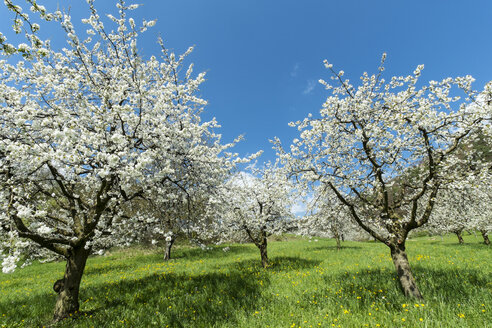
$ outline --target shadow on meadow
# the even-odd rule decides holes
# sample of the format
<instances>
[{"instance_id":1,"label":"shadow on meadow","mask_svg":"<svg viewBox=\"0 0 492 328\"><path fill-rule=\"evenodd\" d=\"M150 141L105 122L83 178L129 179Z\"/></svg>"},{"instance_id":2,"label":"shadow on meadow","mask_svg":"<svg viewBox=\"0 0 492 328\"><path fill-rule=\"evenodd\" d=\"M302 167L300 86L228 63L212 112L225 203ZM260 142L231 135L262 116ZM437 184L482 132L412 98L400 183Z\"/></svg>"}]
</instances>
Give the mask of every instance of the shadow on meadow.
<instances>
[{"instance_id":1,"label":"shadow on meadow","mask_svg":"<svg viewBox=\"0 0 492 328\"><path fill-rule=\"evenodd\" d=\"M240 272L249 273L258 273L263 274L263 276L267 275L269 271L287 271L305 269L311 269L320 264L321 261L309 259L305 259L298 257L279 256L270 258L269 265L267 268L263 268L261 264L260 256L256 257L258 258L237 261L227 265Z\"/></svg>"},{"instance_id":2,"label":"shadow on meadow","mask_svg":"<svg viewBox=\"0 0 492 328\"><path fill-rule=\"evenodd\" d=\"M391 269L365 269L358 271L347 271L342 274L324 276L326 284L313 294L305 295L303 301L309 303L314 295L321 300L326 297L336 297L340 298L340 304L344 304L348 308L356 306L352 310L371 310L374 304L391 312L402 312L402 303L410 303L414 301L405 298L401 292L396 273ZM473 299L477 294L477 290L486 289L489 282L483 274L476 270L440 270L414 265L413 270L418 285L424 296L424 302L434 300L453 306L458 302Z\"/></svg>"},{"instance_id":3,"label":"shadow on meadow","mask_svg":"<svg viewBox=\"0 0 492 328\"><path fill-rule=\"evenodd\" d=\"M101 264L97 264L89 263L84 271L84 279L93 275L96 276L107 273L111 272L112 273L129 269L135 267L135 263L128 262L126 263L119 263L117 264L109 262L104 262ZM60 277L56 277L56 279L63 278L63 272L61 272Z\"/></svg>"},{"instance_id":4,"label":"shadow on meadow","mask_svg":"<svg viewBox=\"0 0 492 328\"><path fill-rule=\"evenodd\" d=\"M305 269L311 269L317 266L322 262L318 260L305 259L298 257L291 257L279 256L277 257L273 257L269 266L268 269L272 269L276 271L285 271Z\"/></svg>"},{"instance_id":5,"label":"shadow on meadow","mask_svg":"<svg viewBox=\"0 0 492 328\"><path fill-rule=\"evenodd\" d=\"M476 242L465 241L465 243L463 244L459 244L459 242L443 243L442 244L443 246L450 247L457 247L461 249L480 250L490 250L492 246L483 244L483 240L478 240L478 238Z\"/></svg>"},{"instance_id":6,"label":"shadow on meadow","mask_svg":"<svg viewBox=\"0 0 492 328\"><path fill-rule=\"evenodd\" d=\"M330 251L338 251L337 246L335 245L328 245L326 246L320 246L308 247L306 248L310 251L321 251L325 250ZM361 248L363 247L350 245L351 246L345 246L342 244L340 251L347 250L354 250L363 249Z\"/></svg>"},{"instance_id":7,"label":"shadow on meadow","mask_svg":"<svg viewBox=\"0 0 492 328\"><path fill-rule=\"evenodd\" d=\"M225 256L236 255L247 253L251 253L252 249L250 245L231 245L227 246L216 246L210 249L206 250L199 248L187 248L189 247L178 248L174 249L172 254L172 258L177 259L185 258L191 260L195 259L216 258ZM226 247L229 249L225 252L224 250ZM161 253L164 254L164 252Z\"/></svg>"},{"instance_id":8,"label":"shadow on meadow","mask_svg":"<svg viewBox=\"0 0 492 328\"><path fill-rule=\"evenodd\" d=\"M235 316L238 310L249 312L254 310L262 288L254 277L243 272L232 272L228 273L208 273L197 276L170 273L164 274L155 274L139 279L122 280L112 283L107 283L95 285L81 289L80 299L82 316L75 319L68 319L52 327L67 327L88 326L102 327L108 325L112 327L126 327L130 326L151 327L207 327L224 322L232 324L237 321ZM26 318L24 325L30 327L40 327L50 322L55 300L55 293L45 293L14 301L0 302L0 311L8 312L8 317ZM7 322L9 327L14 326L13 322ZM264 284L268 284L268 279L264 278Z\"/></svg>"},{"instance_id":9,"label":"shadow on meadow","mask_svg":"<svg viewBox=\"0 0 492 328\"><path fill-rule=\"evenodd\" d=\"M234 322L236 309L240 308L246 311L255 309L255 300L260 297L260 287L253 277L234 272L230 273L208 273L197 276L170 273L164 274L156 274L137 280L121 281L110 286L111 290L108 298L102 285L84 290L84 295L89 295L98 300L98 305L93 309L98 322L106 322L114 316L124 317L127 312L142 327L158 326L183 327L207 327L214 323L218 324L223 321ZM142 315L143 310L146 314Z\"/></svg>"}]
</instances>

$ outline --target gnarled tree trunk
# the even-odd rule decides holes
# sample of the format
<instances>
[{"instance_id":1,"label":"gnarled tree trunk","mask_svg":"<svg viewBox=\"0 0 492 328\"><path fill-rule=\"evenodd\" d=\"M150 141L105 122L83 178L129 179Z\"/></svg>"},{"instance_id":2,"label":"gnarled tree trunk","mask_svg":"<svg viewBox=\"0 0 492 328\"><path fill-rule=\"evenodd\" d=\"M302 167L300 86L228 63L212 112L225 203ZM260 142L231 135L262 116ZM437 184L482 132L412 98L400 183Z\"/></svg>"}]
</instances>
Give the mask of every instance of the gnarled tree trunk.
<instances>
[{"instance_id":1,"label":"gnarled tree trunk","mask_svg":"<svg viewBox=\"0 0 492 328\"><path fill-rule=\"evenodd\" d=\"M490 245L490 242L487 231L485 230L480 230L481 233L484 240L484 244L486 245Z\"/></svg>"},{"instance_id":2,"label":"gnarled tree trunk","mask_svg":"<svg viewBox=\"0 0 492 328\"><path fill-rule=\"evenodd\" d=\"M266 268L267 267L269 263L268 260L267 249L267 245L265 244L266 245L261 245L259 246L261 258L262 267Z\"/></svg>"},{"instance_id":3,"label":"gnarled tree trunk","mask_svg":"<svg viewBox=\"0 0 492 328\"><path fill-rule=\"evenodd\" d=\"M260 252L262 266L265 268L267 267L269 263L268 259L267 250L267 234L266 227L262 227L260 230L258 234L254 233L251 231L245 226L243 227L248 235L249 239L259 248Z\"/></svg>"},{"instance_id":4,"label":"gnarled tree trunk","mask_svg":"<svg viewBox=\"0 0 492 328\"><path fill-rule=\"evenodd\" d=\"M404 243L400 244L394 245L389 245L391 252L391 256L396 269L397 273L400 283L401 288L405 296L418 299L423 299L422 295L416 284L415 279L411 271L407 255L405 249Z\"/></svg>"},{"instance_id":5,"label":"gnarled tree trunk","mask_svg":"<svg viewBox=\"0 0 492 328\"><path fill-rule=\"evenodd\" d=\"M334 233L335 241L336 239L337 250L339 251L341 248L341 240L340 235L338 231L338 230L335 229Z\"/></svg>"},{"instance_id":6,"label":"gnarled tree trunk","mask_svg":"<svg viewBox=\"0 0 492 328\"><path fill-rule=\"evenodd\" d=\"M65 273L63 278L54 283L53 289L58 293L58 295L55 306L54 315L54 321L56 322L66 318L73 314L79 310L79 293L80 285L87 259L90 253L90 249L85 249L84 245L69 249L69 254L67 258Z\"/></svg>"},{"instance_id":7,"label":"gnarled tree trunk","mask_svg":"<svg viewBox=\"0 0 492 328\"><path fill-rule=\"evenodd\" d=\"M266 231L262 229L260 235L260 241L257 246L260 249L261 261L263 268L266 268L268 265L269 264L267 252L267 236Z\"/></svg>"},{"instance_id":8,"label":"gnarled tree trunk","mask_svg":"<svg viewBox=\"0 0 492 328\"><path fill-rule=\"evenodd\" d=\"M171 237L171 240L167 241L166 239L166 244L164 257L164 261L167 261L171 259L171 250L173 245L175 241L175 237Z\"/></svg>"},{"instance_id":9,"label":"gnarled tree trunk","mask_svg":"<svg viewBox=\"0 0 492 328\"><path fill-rule=\"evenodd\" d=\"M462 235L462 230L458 230L454 231L454 232L458 238L459 244L464 244L464 241Z\"/></svg>"}]
</instances>

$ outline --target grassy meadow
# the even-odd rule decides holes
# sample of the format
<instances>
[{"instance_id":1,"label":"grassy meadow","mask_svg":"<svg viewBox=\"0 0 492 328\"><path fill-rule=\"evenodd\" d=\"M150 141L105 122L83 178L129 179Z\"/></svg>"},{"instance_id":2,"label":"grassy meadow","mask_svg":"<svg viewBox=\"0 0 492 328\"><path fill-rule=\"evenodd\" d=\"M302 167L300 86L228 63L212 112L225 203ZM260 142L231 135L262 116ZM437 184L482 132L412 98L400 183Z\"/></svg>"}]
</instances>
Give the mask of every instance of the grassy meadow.
<instances>
[{"instance_id":1,"label":"grassy meadow","mask_svg":"<svg viewBox=\"0 0 492 328\"><path fill-rule=\"evenodd\" d=\"M114 251L104 256L91 257L87 264L81 287L81 312L76 318L63 321L54 327L297 327L492 327L492 249L482 244L479 236L469 235L465 237L466 245L458 245L455 237L416 238L407 242L407 250L414 273L425 300L418 303L403 297L399 291L394 268L386 246L373 242L344 242L342 251L337 251L334 240L293 238L282 241L270 241L268 252L272 263L268 269L261 268L258 249L254 245L236 244L217 246L208 251L182 246L174 250L174 260L162 262L163 250L136 248ZM51 285L63 275L64 263L34 264L8 275L0 273L0 327L42 327L50 324L55 298ZM225 246L231 247L227 253L222 250Z\"/></svg>"}]
</instances>

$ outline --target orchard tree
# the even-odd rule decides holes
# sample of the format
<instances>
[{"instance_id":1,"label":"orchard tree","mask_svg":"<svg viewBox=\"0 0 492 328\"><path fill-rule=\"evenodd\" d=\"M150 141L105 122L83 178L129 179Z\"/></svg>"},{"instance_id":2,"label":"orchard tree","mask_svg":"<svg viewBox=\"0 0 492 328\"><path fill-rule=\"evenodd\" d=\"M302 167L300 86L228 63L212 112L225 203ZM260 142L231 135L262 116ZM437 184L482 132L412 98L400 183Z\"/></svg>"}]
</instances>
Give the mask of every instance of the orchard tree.
<instances>
[{"instance_id":1,"label":"orchard tree","mask_svg":"<svg viewBox=\"0 0 492 328\"><path fill-rule=\"evenodd\" d=\"M492 227L492 194L490 189L491 183L490 175L480 177L471 181L465 186L460 183L452 185L442 190L437 198L436 205L427 225L426 229L433 233L455 233L460 244L464 243L462 235L463 230L479 231L481 234L486 245L490 245L488 234Z\"/></svg>"},{"instance_id":2,"label":"orchard tree","mask_svg":"<svg viewBox=\"0 0 492 328\"><path fill-rule=\"evenodd\" d=\"M185 180L196 184L212 184L212 180L231 164L231 154L223 152L233 144L220 145L220 136L212 132L218 126L215 121L201 122L200 115L206 102L195 95L204 78L203 73L194 76L191 65L180 75L184 60L191 50L180 56L168 52L161 41L162 54L144 59L138 52L137 36L153 25L155 21L144 21L140 27L126 14L138 6L117 2L118 17L107 15L115 30L108 30L95 8L89 0L90 16L82 21L87 30L83 38L76 31L69 15L56 10L49 18L58 22L68 44L60 51L51 48L49 42L43 42L28 33L27 42L7 60L0 60L0 204L1 208L0 223L4 272L12 272L23 249L40 250L35 254L44 254L47 250L66 259L65 275L53 287L58 294L53 319L58 321L78 311L80 284L88 255L113 245L127 245L135 234L134 219L125 215L125 206L138 199L168 192L167 185L178 185Z\"/></svg>"},{"instance_id":3,"label":"orchard tree","mask_svg":"<svg viewBox=\"0 0 492 328\"><path fill-rule=\"evenodd\" d=\"M251 164L247 169L232 176L224 185L222 197L224 208L224 216L221 225L225 230L225 235L239 231L244 232L247 236L248 240L256 245L260 251L262 267L267 267L269 263L267 249L267 239L270 235L282 233L292 225L292 215L291 210L293 199L293 186L282 168L275 164L267 163L261 169Z\"/></svg>"},{"instance_id":4,"label":"orchard tree","mask_svg":"<svg viewBox=\"0 0 492 328\"><path fill-rule=\"evenodd\" d=\"M410 231L423 225L428 221L441 186L454 178L448 173L459 159L454 153L458 146L467 138L473 135L486 119L490 121L491 105L476 101L478 94L471 89L473 77L446 78L440 82L430 81L426 86L418 81L424 66L418 66L411 76L393 77L387 82L382 77L385 55L377 75L362 74L360 85L356 87L343 77L344 71L335 71L332 65L325 61L325 65L333 74L334 86L324 81L319 81L332 93L324 103L318 117L309 116L303 120L290 124L300 130L300 137L294 140L289 152L285 152L277 139L277 148L284 163L307 184L318 184L332 191L358 224L374 238L388 246L403 292L407 297L422 298L410 268L405 242ZM464 94L463 98L457 95L458 90Z\"/></svg>"},{"instance_id":5,"label":"orchard tree","mask_svg":"<svg viewBox=\"0 0 492 328\"><path fill-rule=\"evenodd\" d=\"M341 204L333 193L329 191L327 192L318 190L310 206L309 214L299 221L299 232L304 235L313 236L328 236L335 239L338 251L342 248L341 243L346 237L349 234L355 229L353 220L345 207Z\"/></svg>"},{"instance_id":6,"label":"orchard tree","mask_svg":"<svg viewBox=\"0 0 492 328\"><path fill-rule=\"evenodd\" d=\"M490 213L492 196L490 191L492 172L492 137L485 135L483 125L471 140L463 144L457 151L457 155L460 159L459 163L454 167L456 180L452 183L443 187L437 198L436 206L425 229L432 233L454 233L457 237L460 244L464 243L462 232L466 230L480 231L485 244L490 244L488 237L488 232L491 228L492 220ZM478 98L483 102L484 98L481 94Z\"/></svg>"},{"instance_id":7,"label":"orchard tree","mask_svg":"<svg viewBox=\"0 0 492 328\"><path fill-rule=\"evenodd\" d=\"M180 237L196 243L203 243L219 237L214 229L214 220L218 219L216 215L217 206L211 202L211 196L214 192L215 187L211 187L203 190L183 189L187 192L170 193L171 189L165 193L153 198L149 198L147 202L141 203L144 207L138 213L139 231L147 230L147 233L138 233L142 238L151 239L153 244L163 241L165 246L164 255L164 260L167 261L171 259L171 252L177 238ZM222 182L217 181L217 187Z\"/></svg>"},{"instance_id":8,"label":"orchard tree","mask_svg":"<svg viewBox=\"0 0 492 328\"><path fill-rule=\"evenodd\" d=\"M485 245L490 245L491 243L488 235L492 230L492 174L487 174L486 176L482 177L480 181L472 188L473 198L475 206L471 210L470 216L471 220L469 227L474 230L478 230L481 234Z\"/></svg>"},{"instance_id":9,"label":"orchard tree","mask_svg":"<svg viewBox=\"0 0 492 328\"><path fill-rule=\"evenodd\" d=\"M464 230L471 227L471 221L470 212L477 204L470 193L470 189L450 185L442 189L437 197L435 207L425 228L432 233L437 233L441 235L448 233L456 234L459 244L464 244L464 240L462 235Z\"/></svg>"}]
</instances>

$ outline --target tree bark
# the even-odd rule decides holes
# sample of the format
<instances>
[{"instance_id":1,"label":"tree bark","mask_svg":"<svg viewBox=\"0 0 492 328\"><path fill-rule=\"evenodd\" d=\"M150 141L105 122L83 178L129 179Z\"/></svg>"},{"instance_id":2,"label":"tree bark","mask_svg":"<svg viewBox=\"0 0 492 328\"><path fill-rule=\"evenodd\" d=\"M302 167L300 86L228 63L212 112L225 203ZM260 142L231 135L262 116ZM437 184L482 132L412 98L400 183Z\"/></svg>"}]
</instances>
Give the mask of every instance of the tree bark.
<instances>
[{"instance_id":1,"label":"tree bark","mask_svg":"<svg viewBox=\"0 0 492 328\"><path fill-rule=\"evenodd\" d=\"M456 230L458 231L454 231L454 232L458 238L459 244L464 244L464 241L462 235L462 231L460 230Z\"/></svg>"},{"instance_id":2,"label":"tree bark","mask_svg":"<svg viewBox=\"0 0 492 328\"><path fill-rule=\"evenodd\" d=\"M170 241L166 241L166 245L164 257L164 261L167 261L171 259L171 250L173 245L175 241L175 238L173 237L172 236Z\"/></svg>"},{"instance_id":3,"label":"tree bark","mask_svg":"<svg viewBox=\"0 0 492 328\"><path fill-rule=\"evenodd\" d=\"M341 242L340 235L337 230L335 230L334 235L336 242L337 247L337 251L339 251L341 248Z\"/></svg>"},{"instance_id":4,"label":"tree bark","mask_svg":"<svg viewBox=\"0 0 492 328\"><path fill-rule=\"evenodd\" d=\"M79 293L80 285L87 259L90 253L90 249L85 249L83 245L71 249L67 258L65 273L63 278L54 283L53 289L58 293L58 295L55 306L54 315L54 321L56 322L65 319L79 310Z\"/></svg>"},{"instance_id":5,"label":"tree bark","mask_svg":"<svg viewBox=\"0 0 492 328\"><path fill-rule=\"evenodd\" d=\"M266 268L268 265L269 264L267 252L267 237L266 232L267 231L263 230L261 232L261 240L258 246L260 250L261 260L261 261L263 268Z\"/></svg>"},{"instance_id":6,"label":"tree bark","mask_svg":"<svg viewBox=\"0 0 492 328\"><path fill-rule=\"evenodd\" d=\"M410 298L423 299L422 295L416 284L415 279L411 271L407 255L405 250L405 246L403 242L403 244L393 245L389 245L391 252L391 256L397 272L398 277L400 282L400 286L405 296Z\"/></svg>"},{"instance_id":7,"label":"tree bark","mask_svg":"<svg viewBox=\"0 0 492 328\"><path fill-rule=\"evenodd\" d=\"M262 267L265 268L268 266L269 262L268 263L267 247L266 242L263 246L263 244L259 246L261 258Z\"/></svg>"},{"instance_id":8,"label":"tree bark","mask_svg":"<svg viewBox=\"0 0 492 328\"><path fill-rule=\"evenodd\" d=\"M248 235L249 239L259 248L261 257L261 262L263 267L265 268L268 266L267 245L267 234L266 227L262 227L259 232L258 234L254 234L246 227L248 226L243 226L243 227Z\"/></svg>"},{"instance_id":9,"label":"tree bark","mask_svg":"<svg viewBox=\"0 0 492 328\"><path fill-rule=\"evenodd\" d=\"M486 230L482 230L480 231L484 240L484 244L486 245L490 245L490 241Z\"/></svg>"}]
</instances>

